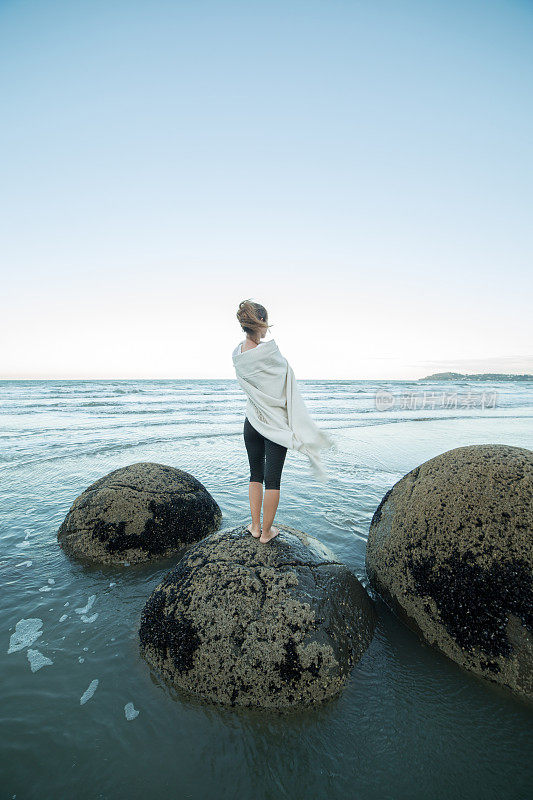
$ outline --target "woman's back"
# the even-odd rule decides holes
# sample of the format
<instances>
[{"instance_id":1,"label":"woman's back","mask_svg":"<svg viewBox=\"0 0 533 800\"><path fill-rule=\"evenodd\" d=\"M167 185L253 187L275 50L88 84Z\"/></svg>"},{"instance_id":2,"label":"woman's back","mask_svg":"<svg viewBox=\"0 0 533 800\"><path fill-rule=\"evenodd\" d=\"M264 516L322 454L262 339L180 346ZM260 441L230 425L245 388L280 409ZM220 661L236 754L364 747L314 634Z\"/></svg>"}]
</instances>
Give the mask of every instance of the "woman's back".
<instances>
[{"instance_id":1,"label":"woman's back","mask_svg":"<svg viewBox=\"0 0 533 800\"><path fill-rule=\"evenodd\" d=\"M250 347L243 350L243 347L245 343L244 341L240 343L239 343L233 352L232 356L246 352L251 349L255 349L255 347ZM265 341L261 341L255 346L258 346L262 345L267 343Z\"/></svg>"}]
</instances>

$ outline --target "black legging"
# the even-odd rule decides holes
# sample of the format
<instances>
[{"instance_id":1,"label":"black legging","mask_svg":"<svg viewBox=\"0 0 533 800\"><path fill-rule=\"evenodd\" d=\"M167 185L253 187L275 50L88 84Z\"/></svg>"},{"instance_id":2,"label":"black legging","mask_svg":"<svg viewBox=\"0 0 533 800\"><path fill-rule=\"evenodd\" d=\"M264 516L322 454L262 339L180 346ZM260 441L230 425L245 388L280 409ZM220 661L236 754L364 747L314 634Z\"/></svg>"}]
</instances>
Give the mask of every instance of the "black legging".
<instances>
[{"instance_id":1,"label":"black legging","mask_svg":"<svg viewBox=\"0 0 533 800\"><path fill-rule=\"evenodd\" d=\"M250 481L265 483L265 489L280 489L281 474L287 452L287 448L266 438L254 428L246 417L244 423L243 433L250 466Z\"/></svg>"}]
</instances>

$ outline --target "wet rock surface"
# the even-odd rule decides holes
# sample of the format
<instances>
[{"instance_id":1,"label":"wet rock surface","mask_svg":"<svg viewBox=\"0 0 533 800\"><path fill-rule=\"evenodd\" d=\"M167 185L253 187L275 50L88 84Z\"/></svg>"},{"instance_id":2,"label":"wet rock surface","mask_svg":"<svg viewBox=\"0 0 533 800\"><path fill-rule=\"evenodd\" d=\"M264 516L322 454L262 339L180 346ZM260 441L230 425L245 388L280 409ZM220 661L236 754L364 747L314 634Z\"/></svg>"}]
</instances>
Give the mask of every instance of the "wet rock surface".
<instances>
[{"instance_id":1,"label":"wet rock surface","mask_svg":"<svg viewBox=\"0 0 533 800\"><path fill-rule=\"evenodd\" d=\"M342 689L351 670L366 650L373 636L375 617L372 602L356 577L317 540L287 526L277 525L281 533L266 545L253 538L245 526L215 533L192 547L152 593L142 613L139 635L142 653L150 665L171 685L185 690L206 701L223 704L265 708L284 711L321 702L335 695Z\"/></svg>"},{"instance_id":2,"label":"wet rock surface","mask_svg":"<svg viewBox=\"0 0 533 800\"><path fill-rule=\"evenodd\" d=\"M426 640L466 669L507 687L533 700L533 451L502 445L477 445L457 448L429 460L406 475L385 495L372 519L367 545L366 566L370 583L404 621Z\"/></svg>"},{"instance_id":3,"label":"wet rock surface","mask_svg":"<svg viewBox=\"0 0 533 800\"><path fill-rule=\"evenodd\" d=\"M116 470L94 482L75 500L58 532L58 541L65 551L81 559L103 564L119 564L125 561L133 564L166 557L210 534L220 526L222 516L219 506L201 483L190 474L174 467L148 462L139 462Z\"/></svg>"}]
</instances>

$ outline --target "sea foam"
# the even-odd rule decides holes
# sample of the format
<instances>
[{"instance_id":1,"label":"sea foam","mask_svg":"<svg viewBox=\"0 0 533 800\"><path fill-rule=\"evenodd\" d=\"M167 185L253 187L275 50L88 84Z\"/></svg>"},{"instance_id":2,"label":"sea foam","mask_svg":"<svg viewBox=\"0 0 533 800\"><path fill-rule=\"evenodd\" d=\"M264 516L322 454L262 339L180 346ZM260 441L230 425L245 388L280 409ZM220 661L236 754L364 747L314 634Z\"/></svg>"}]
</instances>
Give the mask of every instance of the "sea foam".
<instances>
[{"instance_id":1,"label":"sea foam","mask_svg":"<svg viewBox=\"0 0 533 800\"><path fill-rule=\"evenodd\" d=\"M32 644L38 637L42 635L43 631L39 630L43 626L43 621L38 618L22 619L16 623L15 632L11 635L10 640L9 648L7 652L8 654L22 649Z\"/></svg>"},{"instance_id":2,"label":"sea foam","mask_svg":"<svg viewBox=\"0 0 533 800\"><path fill-rule=\"evenodd\" d=\"M133 704L132 702L128 702L125 706L124 708L125 714L127 720L131 720L135 718L139 715L139 711L135 709Z\"/></svg>"},{"instance_id":3,"label":"sea foam","mask_svg":"<svg viewBox=\"0 0 533 800\"><path fill-rule=\"evenodd\" d=\"M27 656L30 663L31 671L35 672L47 665L52 665L53 661L45 656L37 650L29 648L27 652Z\"/></svg>"},{"instance_id":4,"label":"sea foam","mask_svg":"<svg viewBox=\"0 0 533 800\"><path fill-rule=\"evenodd\" d=\"M90 699L91 699L95 692L99 682L98 679L93 679L86 690L80 699L80 705L84 704Z\"/></svg>"},{"instance_id":5,"label":"sea foam","mask_svg":"<svg viewBox=\"0 0 533 800\"><path fill-rule=\"evenodd\" d=\"M93 595L89 596L88 601L85 607L81 608L77 608L75 609L76 613L81 614L85 614L89 611L93 604L96 598L96 595Z\"/></svg>"}]
</instances>

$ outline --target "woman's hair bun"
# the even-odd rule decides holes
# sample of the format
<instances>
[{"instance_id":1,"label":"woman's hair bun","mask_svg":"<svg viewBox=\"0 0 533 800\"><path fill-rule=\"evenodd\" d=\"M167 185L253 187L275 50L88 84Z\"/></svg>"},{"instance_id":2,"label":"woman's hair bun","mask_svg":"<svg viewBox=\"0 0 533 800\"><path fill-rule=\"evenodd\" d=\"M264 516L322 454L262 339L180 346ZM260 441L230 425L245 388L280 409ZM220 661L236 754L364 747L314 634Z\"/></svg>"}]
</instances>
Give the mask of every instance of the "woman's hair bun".
<instances>
[{"instance_id":1,"label":"woman's hair bun","mask_svg":"<svg viewBox=\"0 0 533 800\"><path fill-rule=\"evenodd\" d=\"M236 316L244 332L248 334L251 338L258 342L263 334L272 326L268 326L268 315L264 306L249 299L241 301Z\"/></svg>"}]
</instances>

